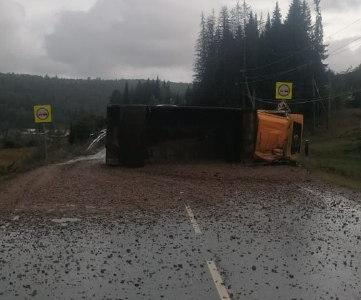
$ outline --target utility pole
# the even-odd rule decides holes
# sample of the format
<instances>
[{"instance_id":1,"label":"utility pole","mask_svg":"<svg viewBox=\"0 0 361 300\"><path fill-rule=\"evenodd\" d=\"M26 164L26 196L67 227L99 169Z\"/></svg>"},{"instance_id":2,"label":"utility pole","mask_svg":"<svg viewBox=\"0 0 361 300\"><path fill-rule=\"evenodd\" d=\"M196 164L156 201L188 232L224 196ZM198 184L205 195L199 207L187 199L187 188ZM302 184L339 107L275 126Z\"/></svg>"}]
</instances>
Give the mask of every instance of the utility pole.
<instances>
[{"instance_id":1,"label":"utility pole","mask_svg":"<svg viewBox=\"0 0 361 300\"><path fill-rule=\"evenodd\" d=\"M43 130L44 150L45 161L49 160L48 159L47 141L46 134L46 130L45 123L43 123Z\"/></svg>"},{"instance_id":2,"label":"utility pole","mask_svg":"<svg viewBox=\"0 0 361 300\"><path fill-rule=\"evenodd\" d=\"M332 89L332 84L331 75L329 78L329 93L327 109L327 127L328 131L330 129L331 115L331 105Z\"/></svg>"},{"instance_id":3,"label":"utility pole","mask_svg":"<svg viewBox=\"0 0 361 300\"><path fill-rule=\"evenodd\" d=\"M248 82L248 78L246 73L247 71L247 42L246 33L244 33L244 45L243 58L244 68L243 72L244 76L244 81L246 85L247 93L249 100L251 103L252 108L255 109L255 100L251 93ZM246 22L244 18L244 28L246 28ZM245 5L245 3L243 4ZM245 10L245 6L244 7Z\"/></svg>"},{"instance_id":4,"label":"utility pole","mask_svg":"<svg viewBox=\"0 0 361 300\"><path fill-rule=\"evenodd\" d=\"M244 37L243 54L243 72L244 82L246 83L247 91L248 89L248 83L246 73L247 64L246 49L247 44L245 28L246 23L245 19L245 15L244 17L244 28L243 26L244 33ZM243 93L243 99L242 108L245 108L246 104L245 97L245 93ZM245 1L243 5L243 9L245 10Z\"/></svg>"},{"instance_id":5,"label":"utility pole","mask_svg":"<svg viewBox=\"0 0 361 300\"><path fill-rule=\"evenodd\" d=\"M315 133L316 125L316 111L315 94L315 87L314 83L315 79L314 80L314 76L313 74L312 83L312 94L313 104L312 102L313 106L313 133Z\"/></svg>"},{"instance_id":6,"label":"utility pole","mask_svg":"<svg viewBox=\"0 0 361 300\"><path fill-rule=\"evenodd\" d=\"M247 94L250 101L253 109L255 109L255 101L253 95L252 95L249 87L248 80L246 73L243 74L245 74L244 76L247 89Z\"/></svg>"}]
</instances>

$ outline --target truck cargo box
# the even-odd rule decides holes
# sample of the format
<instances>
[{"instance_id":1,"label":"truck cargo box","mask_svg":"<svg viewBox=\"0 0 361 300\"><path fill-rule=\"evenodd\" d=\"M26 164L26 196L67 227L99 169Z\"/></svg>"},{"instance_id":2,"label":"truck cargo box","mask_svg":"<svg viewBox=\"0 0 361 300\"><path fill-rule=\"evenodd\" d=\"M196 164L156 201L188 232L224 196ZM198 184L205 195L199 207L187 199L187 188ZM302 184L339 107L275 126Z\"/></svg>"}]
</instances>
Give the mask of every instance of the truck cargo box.
<instances>
[{"instance_id":1,"label":"truck cargo box","mask_svg":"<svg viewBox=\"0 0 361 300\"><path fill-rule=\"evenodd\" d=\"M132 106L110 105L107 110L108 126L106 144L106 162L110 165L143 166L147 161L158 160L182 160L219 159L232 162L236 162L253 158L256 135L257 111L232 108L198 107L190 106L184 107L167 105L157 106Z\"/></svg>"}]
</instances>

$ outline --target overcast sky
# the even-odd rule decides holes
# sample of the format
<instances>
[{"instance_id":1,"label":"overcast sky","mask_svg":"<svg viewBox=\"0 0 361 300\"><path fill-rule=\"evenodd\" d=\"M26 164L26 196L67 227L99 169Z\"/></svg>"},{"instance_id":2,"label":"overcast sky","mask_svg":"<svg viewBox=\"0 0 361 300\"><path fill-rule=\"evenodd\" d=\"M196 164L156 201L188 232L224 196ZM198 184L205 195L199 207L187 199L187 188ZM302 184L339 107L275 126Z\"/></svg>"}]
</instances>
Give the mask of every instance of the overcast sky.
<instances>
[{"instance_id":1,"label":"overcast sky","mask_svg":"<svg viewBox=\"0 0 361 300\"><path fill-rule=\"evenodd\" d=\"M115 78L134 78L159 77L174 81L191 81L195 41L197 34L201 11L209 12L213 9L217 10L224 4L233 5L236 0L69 0L0 0L0 72L12 72L67 77L85 78L90 77ZM347 43L361 36L361 20L346 28L346 26L361 17L361 0L323 0L322 4L326 39L331 54ZM345 48L339 55L332 54L328 60L330 67L339 72L361 63L361 40ZM273 10L274 2L269 0L254 0L249 2L257 12L266 14ZM284 17L286 15L290 0L279 0Z\"/></svg>"}]
</instances>

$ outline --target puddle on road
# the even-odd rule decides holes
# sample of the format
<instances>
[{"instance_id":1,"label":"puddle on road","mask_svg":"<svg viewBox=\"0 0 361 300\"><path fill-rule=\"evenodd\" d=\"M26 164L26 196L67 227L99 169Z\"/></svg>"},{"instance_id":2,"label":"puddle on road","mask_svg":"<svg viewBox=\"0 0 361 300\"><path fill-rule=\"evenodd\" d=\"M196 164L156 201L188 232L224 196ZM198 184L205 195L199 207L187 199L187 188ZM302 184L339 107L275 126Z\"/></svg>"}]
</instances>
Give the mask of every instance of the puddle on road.
<instances>
[{"instance_id":1,"label":"puddle on road","mask_svg":"<svg viewBox=\"0 0 361 300\"><path fill-rule=\"evenodd\" d=\"M58 164L60 165L70 165L78 162L85 161L106 160L105 159L106 152L105 148L104 148L97 153L93 155L84 156L73 159L63 163Z\"/></svg>"}]
</instances>

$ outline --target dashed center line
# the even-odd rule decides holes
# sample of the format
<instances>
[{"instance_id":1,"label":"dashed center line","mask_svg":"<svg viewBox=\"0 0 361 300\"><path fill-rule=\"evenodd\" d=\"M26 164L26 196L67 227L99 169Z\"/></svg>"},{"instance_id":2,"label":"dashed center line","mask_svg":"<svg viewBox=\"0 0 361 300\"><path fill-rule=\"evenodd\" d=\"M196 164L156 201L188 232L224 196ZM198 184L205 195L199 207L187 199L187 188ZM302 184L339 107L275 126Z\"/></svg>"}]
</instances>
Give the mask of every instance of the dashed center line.
<instances>
[{"instance_id":1,"label":"dashed center line","mask_svg":"<svg viewBox=\"0 0 361 300\"><path fill-rule=\"evenodd\" d=\"M230 300L230 298L227 290L224 285L223 279L218 271L214 261L207 261L207 265L209 270L215 286L217 290L221 300ZM191 223L196 234L202 234L201 230L194 216L194 214L190 206L186 205L185 206L185 207Z\"/></svg>"},{"instance_id":2,"label":"dashed center line","mask_svg":"<svg viewBox=\"0 0 361 300\"><path fill-rule=\"evenodd\" d=\"M227 290L225 286L222 278L214 262L215 261L207 261L207 265L212 278L215 286L219 295L221 300L230 300L230 298ZM194 214L190 206L186 205L185 206L185 207L191 223L196 234L202 234L201 230L194 216Z\"/></svg>"},{"instance_id":3,"label":"dashed center line","mask_svg":"<svg viewBox=\"0 0 361 300\"><path fill-rule=\"evenodd\" d=\"M221 300L230 300L230 297L222 279L222 278L219 273L215 264L213 261L207 261L207 264L213 280Z\"/></svg>"},{"instance_id":4,"label":"dashed center line","mask_svg":"<svg viewBox=\"0 0 361 300\"><path fill-rule=\"evenodd\" d=\"M191 208L187 205L185 205L186 210L188 215L190 219L190 221L196 234L202 234L201 230L194 216L194 214Z\"/></svg>"}]
</instances>

